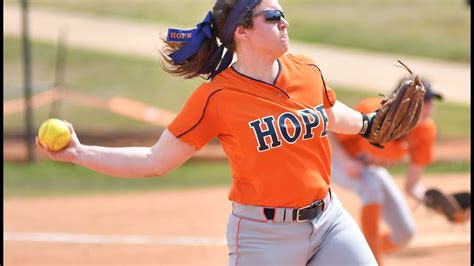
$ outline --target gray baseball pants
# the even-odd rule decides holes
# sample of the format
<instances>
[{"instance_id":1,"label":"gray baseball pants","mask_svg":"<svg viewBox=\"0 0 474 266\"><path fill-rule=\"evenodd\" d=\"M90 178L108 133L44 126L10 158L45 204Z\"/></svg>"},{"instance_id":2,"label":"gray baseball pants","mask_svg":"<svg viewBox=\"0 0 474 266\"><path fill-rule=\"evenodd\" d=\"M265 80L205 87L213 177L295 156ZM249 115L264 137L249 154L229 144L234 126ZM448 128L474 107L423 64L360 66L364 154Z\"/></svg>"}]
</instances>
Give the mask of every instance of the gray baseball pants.
<instances>
[{"instance_id":1,"label":"gray baseball pants","mask_svg":"<svg viewBox=\"0 0 474 266\"><path fill-rule=\"evenodd\" d=\"M229 253L229 265L253 265L257 266L272 265L301 266L305 265L316 266L336 266L378 265L363 235L354 219L342 206L336 195L332 192L332 199L325 210L312 220L301 222L282 220L282 212L278 211L274 220L267 220L261 206L252 206L233 203L233 211L229 218L227 228L227 238Z\"/></svg>"}]
</instances>

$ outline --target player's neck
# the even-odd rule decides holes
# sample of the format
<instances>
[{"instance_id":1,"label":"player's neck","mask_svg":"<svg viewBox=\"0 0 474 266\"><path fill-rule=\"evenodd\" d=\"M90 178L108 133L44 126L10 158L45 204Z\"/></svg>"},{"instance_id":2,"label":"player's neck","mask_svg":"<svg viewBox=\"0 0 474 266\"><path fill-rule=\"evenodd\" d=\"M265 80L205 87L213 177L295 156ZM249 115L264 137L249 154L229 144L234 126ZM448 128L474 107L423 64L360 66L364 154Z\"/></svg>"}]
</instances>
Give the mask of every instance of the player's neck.
<instances>
[{"instance_id":1,"label":"player's neck","mask_svg":"<svg viewBox=\"0 0 474 266\"><path fill-rule=\"evenodd\" d=\"M279 65L277 60L271 59L262 59L260 60L256 58L245 57L239 56L237 62L232 66L235 70L242 74L257 80L263 81L267 83L273 84L279 72Z\"/></svg>"}]
</instances>

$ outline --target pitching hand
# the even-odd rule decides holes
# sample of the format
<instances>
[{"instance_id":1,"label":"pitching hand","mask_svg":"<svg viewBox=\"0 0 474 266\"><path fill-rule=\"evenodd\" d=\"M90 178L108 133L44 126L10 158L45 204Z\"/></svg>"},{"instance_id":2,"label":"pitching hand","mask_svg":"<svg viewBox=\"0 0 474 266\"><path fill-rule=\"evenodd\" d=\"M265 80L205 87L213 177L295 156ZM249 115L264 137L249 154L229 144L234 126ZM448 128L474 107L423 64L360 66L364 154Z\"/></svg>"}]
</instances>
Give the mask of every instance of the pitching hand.
<instances>
[{"instance_id":1,"label":"pitching hand","mask_svg":"<svg viewBox=\"0 0 474 266\"><path fill-rule=\"evenodd\" d=\"M36 136L36 146L46 155L53 160L67 162L74 162L78 155L78 151L81 145L72 125L68 121L64 121L68 127L71 133L71 139L68 145L63 150L55 152L50 150L46 145L42 145Z\"/></svg>"}]
</instances>

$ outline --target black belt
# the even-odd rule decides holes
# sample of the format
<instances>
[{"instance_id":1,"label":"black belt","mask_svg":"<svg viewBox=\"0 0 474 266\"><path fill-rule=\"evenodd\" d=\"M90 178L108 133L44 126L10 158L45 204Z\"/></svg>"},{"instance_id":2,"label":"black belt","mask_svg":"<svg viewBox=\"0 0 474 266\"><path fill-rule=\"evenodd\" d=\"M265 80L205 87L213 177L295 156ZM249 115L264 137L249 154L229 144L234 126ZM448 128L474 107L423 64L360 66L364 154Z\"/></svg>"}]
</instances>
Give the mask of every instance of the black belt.
<instances>
[{"instance_id":1,"label":"black belt","mask_svg":"<svg viewBox=\"0 0 474 266\"><path fill-rule=\"evenodd\" d=\"M307 206L301 208L293 209L292 212L292 219L293 221L302 222L313 219L316 217L326 209L327 205L324 200L319 200ZM273 220L274 218L275 212L275 208L264 208L264 213L267 220ZM330 201L332 197L330 189L328 190Z\"/></svg>"}]
</instances>

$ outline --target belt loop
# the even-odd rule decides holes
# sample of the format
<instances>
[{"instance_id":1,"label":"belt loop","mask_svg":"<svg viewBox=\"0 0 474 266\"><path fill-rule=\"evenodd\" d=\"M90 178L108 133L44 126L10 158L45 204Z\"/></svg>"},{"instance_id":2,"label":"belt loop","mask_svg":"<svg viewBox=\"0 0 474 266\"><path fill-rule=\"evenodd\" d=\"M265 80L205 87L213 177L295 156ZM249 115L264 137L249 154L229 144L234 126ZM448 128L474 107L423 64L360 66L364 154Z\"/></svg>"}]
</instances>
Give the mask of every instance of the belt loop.
<instances>
[{"instance_id":1,"label":"belt loop","mask_svg":"<svg viewBox=\"0 0 474 266\"><path fill-rule=\"evenodd\" d=\"M262 208L262 210L263 214L267 221L270 220L272 220L274 222L276 211L276 209L272 208Z\"/></svg>"}]
</instances>

